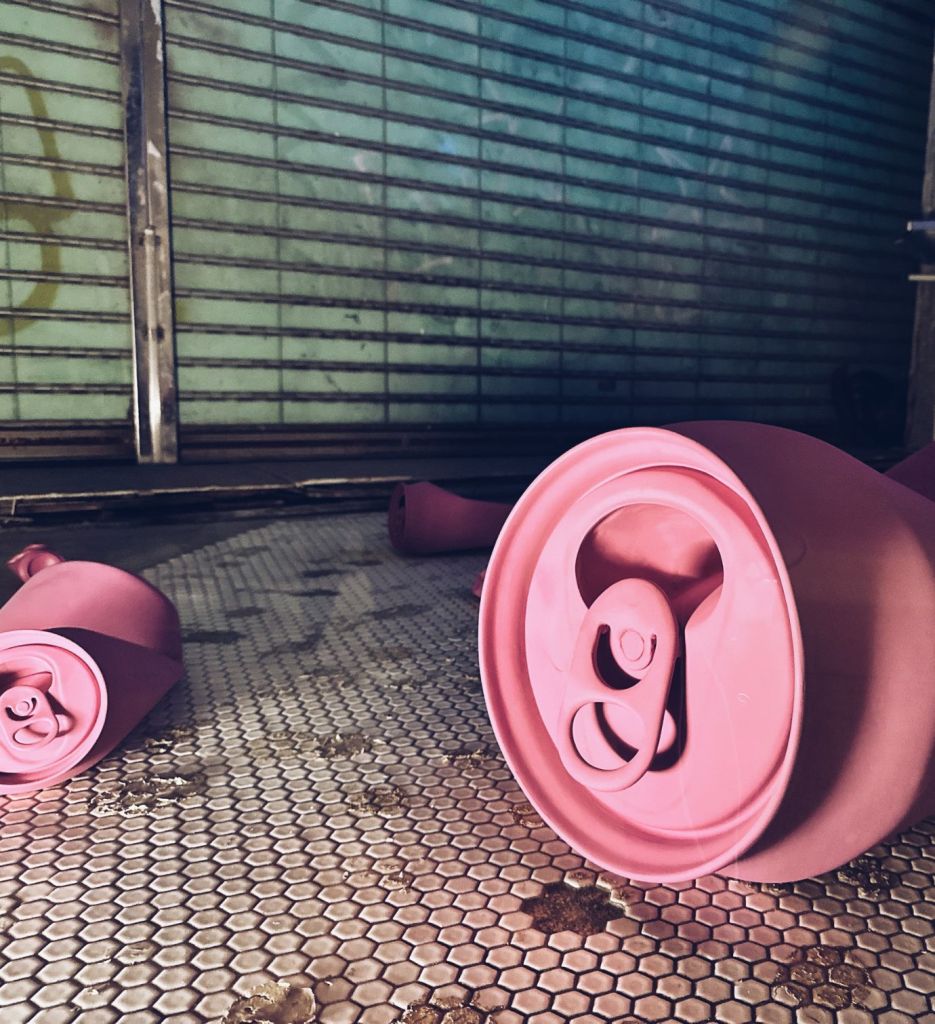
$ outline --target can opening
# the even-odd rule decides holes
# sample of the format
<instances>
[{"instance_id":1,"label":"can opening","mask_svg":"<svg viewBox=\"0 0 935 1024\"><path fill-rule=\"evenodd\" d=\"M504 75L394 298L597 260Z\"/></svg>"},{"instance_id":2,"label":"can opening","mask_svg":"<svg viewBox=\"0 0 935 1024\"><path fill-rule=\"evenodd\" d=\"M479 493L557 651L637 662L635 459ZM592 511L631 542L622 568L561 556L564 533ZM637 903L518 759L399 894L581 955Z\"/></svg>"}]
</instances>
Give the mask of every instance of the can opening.
<instances>
[{"instance_id":1,"label":"can opening","mask_svg":"<svg viewBox=\"0 0 935 1024\"><path fill-rule=\"evenodd\" d=\"M578 588L582 598L589 607L605 589L622 579L638 577L655 584L666 594L683 626L691 615L723 581L723 565L715 540L697 520L684 511L657 504L635 503L619 509L604 518L591 529L580 545L575 568Z\"/></svg>"},{"instance_id":2,"label":"can opening","mask_svg":"<svg viewBox=\"0 0 935 1024\"><path fill-rule=\"evenodd\" d=\"M621 705L596 703L582 708L575 716L573 731L575 745L585 760L593 767L605 770L612 770L631 761L643 743L644 721ZM649 772L663 771L673 766L684 749L686 736L684 659L680 658L676 662L661 732L656 748L656 753L648 768Z\"/></svg>"},{"instance_id":3,"label":"can opening","mask_svg":"<svg viewBox=\"0 0 935 1024\"><path fill-rule=\"evenodd\" d=\"M107 705L103 679L98 667L80 646L52 632L25 630L0 632L0 791L10 793L33 789L79 762L88 753L103 728Z\"/></svg>"},{"instance_id":4,"label":"can opening","mask_svg":"<svg viewBox=\"0 0 935 1024\"><path fill-rule=\"evenodd\" d=\"M589 608L605 589L622 579L637 577L653 583L665 592L683 629L690 616L723 583L723 565L715 540L695 518L681 510L657 504L635 503L616 510L593 527L580 545L575 567L578 590ZM618 705L596 704L580 711L574 722L575 745L591 766L609 771L631 760L641 740L639 720ZM665 771L677 762L686 741L684 658L679 658L666 706L665 723L649 772ZM611 651L609 630L603 630L595 643L594 661L596 671L608 686L624 690L638 681L626 675Z\"/></svg>"}]
</instances>

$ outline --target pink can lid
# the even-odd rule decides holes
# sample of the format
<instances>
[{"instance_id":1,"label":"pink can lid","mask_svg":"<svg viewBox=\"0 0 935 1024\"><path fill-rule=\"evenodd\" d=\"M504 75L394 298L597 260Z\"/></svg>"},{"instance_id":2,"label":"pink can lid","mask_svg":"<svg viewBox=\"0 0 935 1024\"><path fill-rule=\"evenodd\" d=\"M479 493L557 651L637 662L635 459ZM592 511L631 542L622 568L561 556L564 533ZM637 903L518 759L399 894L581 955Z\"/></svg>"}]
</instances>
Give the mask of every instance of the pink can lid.
<instances>
[{"instance_id":1,"label":"pink can lid","mask_svg":"<svg viewBox=\"0 0 935 1024\"><path fill-rule=\"evenodd\" d=\"M752 495L727 465L706 448L670 429L630 428L602 435L574 448L545 470L520 499L502 530L487 570L480 611L480 662L486 700L500 745L519 783L544 819L571 845L600 866L634 879L665 881L689 879L726 867L748 850L770 821L785 791L797 751L803 700L802 640L790 582L776 539Z\"/></svg>"},{"instance_id":2,"label":"pink can lid","mask_svg":"<svg viewBox=\"0 0 935 1024\"><path fill-rule=\"evenodd\" d=\"M88 754L101 732L107 712L107 692L99 667L79 645L57 634L36 630L14 630L0 633L0 793L16 793L39 789L44 781L59 778Z\"/></svg>"}]
</instances>

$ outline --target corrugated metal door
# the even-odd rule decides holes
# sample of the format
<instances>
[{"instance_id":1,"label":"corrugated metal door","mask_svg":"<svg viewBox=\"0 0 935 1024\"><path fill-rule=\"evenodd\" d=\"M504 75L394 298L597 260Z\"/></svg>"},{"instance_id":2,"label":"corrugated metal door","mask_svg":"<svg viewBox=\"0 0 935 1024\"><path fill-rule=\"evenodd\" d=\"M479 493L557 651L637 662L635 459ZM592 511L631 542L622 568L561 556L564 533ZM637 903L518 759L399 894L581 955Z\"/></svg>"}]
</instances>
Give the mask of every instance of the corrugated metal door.
<instances>
[{"instance_id":1,"label":"corrugated metal door","mask_svg":"<svg viewBox=\"0 0 935 1024\"><path fill-rule=\"evenodd\" d=\"M130 421L131 371L122 106L118 49L118 0L86 0L82 2L0 2L0 283L5 301L0 304L0 445L1 455L127 455L133 452Z\"/></svg>"},{"instance_id":2,"label":"corrugated metal door","mask_svg":"<svg viewBox=\"0 0 935 1024\"><path fill-rule=\"evenodd\" d=\"M891 246L919 195L933 17L928 0L695 0L691 3L470 0L166 0L181 421L193 425L350 425L380 427L618 424L711 415L748 417L828 430L834 421L834 375L856 368L900 380L908 354L913 300Z\"/></svg>"}]
</instances>

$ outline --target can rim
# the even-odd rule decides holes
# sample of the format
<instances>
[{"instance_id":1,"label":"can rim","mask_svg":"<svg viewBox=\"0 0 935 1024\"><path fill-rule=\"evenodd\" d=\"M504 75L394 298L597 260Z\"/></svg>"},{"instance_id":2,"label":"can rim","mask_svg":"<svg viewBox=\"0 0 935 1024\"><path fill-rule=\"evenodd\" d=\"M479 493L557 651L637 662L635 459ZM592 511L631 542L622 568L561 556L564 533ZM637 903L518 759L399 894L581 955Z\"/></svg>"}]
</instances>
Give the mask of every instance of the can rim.
<instances>
[{"instance_id":1,"label":"can rim","mask_svg":"<svg viewBox=\"0 0 935 1024\"><path fill-rule=\"evenodd\" d=\"M479 615L479 657L484 694L496 738L518 783L543 820L577 850L602 867L628 877L657 882L679 881L715 872L737 861L761 837L786 793L798 750L804 709L804 661L802 635L791 581L778 542L760 506L743 482L716 453L674 428L630 427L597 436L571 449L549 466L532 483L511 512L501 531L488 566ZM749 824L737 839L716 852L704 851L699 843L696 858L688 857L683 868L661 867L648 878L644 867L628 858L623 820L620 838L612 850L600 845L587 827L587 816L599 809L587 800L591 791L582 786L574 807L558 806L554 797L556 774L542 766L555 763L548 748L551 738L540 716L526 670L525 643L516 643L516 635L523 635L527 596L535 567L509 555L521 531L527 543L540 548L562 512L582 493L611 479L640 469L661 467L696 469L711 476L736 494L754 519L769 550L788 619L792 701L784 752L762 795L750 803ZM504 605L518 618L511 638L505 637L500 620ZM691 846L692 835L673 836L669 842ZM563 500L555 491L573 494ZM504 681L511 699L504 698Z\"/></svg>"},{"instance_id":2,"label":"can rim","mask_svg":"<svg viewBox=\"0 0 935 1024\"><path fill-rule=\"evenodd\" d=\"M89 711L86 707L81 707L82 717L78 725L80 735L52 760L37 767L24 764L22 771L0 772L0 794L23 794L43 788L63 778L90 753L103 731L108 708L108 695L104 677L96 662L85 649L70 639L52 631L23 629L0 632L0 662L19 648L37 647L51 649L44 657L55 670L55 651L64 652L76 659L70 666L70 671L78 671L94 696L97 706Z\"/></svg>"}]
</instances>

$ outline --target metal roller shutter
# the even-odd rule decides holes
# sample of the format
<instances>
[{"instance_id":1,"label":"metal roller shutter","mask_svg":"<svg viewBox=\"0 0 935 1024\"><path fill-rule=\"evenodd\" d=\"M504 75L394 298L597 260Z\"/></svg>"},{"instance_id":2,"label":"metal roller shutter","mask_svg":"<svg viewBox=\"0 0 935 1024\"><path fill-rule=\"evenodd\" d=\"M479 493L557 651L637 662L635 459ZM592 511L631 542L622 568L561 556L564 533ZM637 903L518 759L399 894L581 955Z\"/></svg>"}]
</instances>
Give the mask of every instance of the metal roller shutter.
<instances>
[{"instance_id":1,"label":"metal roller shutter","mask_svg":"<svg viewBox=\"0 0 935 1024\"><path fill-rule=\"evenodd\" d=\"M928 4L699 0L693 4L400 0L270 0L264 4L167 0L167 29L182 423L375 424L620 423L719 414L824 427L832 418L830 377L840 363L902 372L908 353L913 298L890 248L918 197L931 47Z\"/></svg>"},{"instance_id":2,"label":"metal roller shutter","mask_svg":"<svg viewBox=\"0 0 935 1024\"><path fill-rule=\"evenodd\" d=\"M129 455L132 451L130 408L132 378L126 231L123 120L120 80L117 0L78 2L2 2L0 6L0 284L5 300L0 306L0 440L3 455Z\"/></svg>"}]
</instances>

